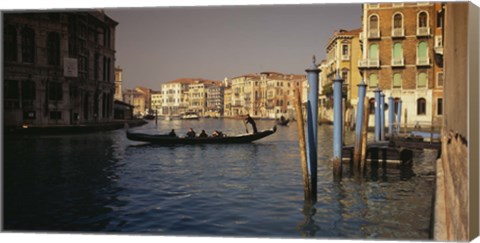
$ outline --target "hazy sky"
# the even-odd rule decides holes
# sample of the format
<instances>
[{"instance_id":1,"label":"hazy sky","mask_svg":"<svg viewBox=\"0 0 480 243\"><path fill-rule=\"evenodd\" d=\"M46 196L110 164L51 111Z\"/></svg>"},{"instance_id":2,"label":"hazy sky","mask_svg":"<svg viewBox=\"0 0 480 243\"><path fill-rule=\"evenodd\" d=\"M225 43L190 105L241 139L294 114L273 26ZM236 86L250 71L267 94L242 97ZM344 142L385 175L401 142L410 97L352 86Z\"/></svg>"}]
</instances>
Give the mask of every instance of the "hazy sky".
<instances>
[{"instance_id":1,"label":"hazy sky","mask_svg":"<svg viewBox=\"0 0 480 243\"><path fill-rule=\"evenodd\" d=\"M334 31L340 29L353 29L361 27L361 16L362 12L360 4L306 4L304 5L279 5L192 7L128 8L107 9L106 13L119 23L116 33L116 65L122 67L124 87L131 88L140 85L159 91L161 83L184 77L194 77L221 80L225 77L231 78L245 74L266 71L276 71L286 73L305 74L305 69L310 67L312 54L317 56L317 62L325 58L325 47Z\"/></svg>"}]
</instances>

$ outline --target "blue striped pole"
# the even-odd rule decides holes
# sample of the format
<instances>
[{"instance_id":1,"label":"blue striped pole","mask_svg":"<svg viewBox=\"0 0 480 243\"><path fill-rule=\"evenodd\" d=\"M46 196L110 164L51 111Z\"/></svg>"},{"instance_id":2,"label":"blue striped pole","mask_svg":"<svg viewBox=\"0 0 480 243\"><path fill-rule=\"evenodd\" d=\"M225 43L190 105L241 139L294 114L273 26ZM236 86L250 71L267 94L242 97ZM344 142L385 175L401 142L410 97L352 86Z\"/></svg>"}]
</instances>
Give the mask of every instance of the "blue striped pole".
<instances>
[{"instance_id":1,"label":"blue striped pole","mask_svg":"<svg viewBox=\"0 0 480 243\"><path fill-rule=\"evenodd\" d=\"M381 123L380 116L380 94L381 90L377 87L374 91L375 97L375 141L378 142L380 141L380 121Z\"/></svg>"},{"instance_id":2,"label":"blue striped pole","mask_svg":"<svg viewBox=\"0 0 480 243\"><path fill-rule=\"evenodd\" d=\"M380 95L380 117L381 121L380 128L380 140L383 141L385 140L385 94L382 92Z\"/></svg>"},{"instance_id":3,"label":"blue striped pole","mask_svg":"<svg viewBox=\"0 0 480 243\"><path fill-rule=\"evenodd\" d=\"M316 202L317 184L317 148L318 110L318 86L319 80L318 76L320 71L317 67L315 60L315 56L313 56L312 67L304 71L308 72L307 73L309 86L309 90L307 104L307 132L306 136L307 140L307 158L308 170L310 178L310 185L312 196L312 200Z\"/></svg>"},{"instance_id":4,"label":"blue striped pole","mask_svg":"<svg viewBox=\"0 0 480 243\"><path fill-rule=\"evenodd\" d=\"M393 129L395 117L394 119L394 112L395 108L394 103L394 98L390 95L389 99L388 97L389 103L389 137L391 141L393 138L394 129Z\"/></svg>"},{"instance_id":5,"label":"blue striped pole","mask_svg":"<svg viewBox=\"0 0 480 243\"><path fill-rule=\"evenodd\" d=\"M333 81L333 85L334 85L333 89L334 103L334 128L333 151L333 160L334 178L338 179L341 177L342 173L342 131L342 87L344 80L340 78L337 73L337 77Z\"/></svg>"},{"instance_id":6,"label":"blue striped pole","mask_svg":"<svg viewBox=\"0 0 480 243\"><path fill-rule=\"evenodd\" d=\"M353 159L354 161L354 165L358 165L360 161L362 142L362 131L364 119L364 106L366 91L366 85L363 79L361 83L357 85L358 87L358 97L356 117L355 139L354 150L354 155Z\"/></svg>"},{"instance_id":7,"label":"blue striped pole","mask_svg":"<svg viewBox=\"0 0 480 243\"><path fill-rule=\"evenodd\" d=\"M401 118L402 104L402 100L400 99L398 103L397 114L397 125L396 130L398 135L400 132Z\"/></svg>"}]
</instances>

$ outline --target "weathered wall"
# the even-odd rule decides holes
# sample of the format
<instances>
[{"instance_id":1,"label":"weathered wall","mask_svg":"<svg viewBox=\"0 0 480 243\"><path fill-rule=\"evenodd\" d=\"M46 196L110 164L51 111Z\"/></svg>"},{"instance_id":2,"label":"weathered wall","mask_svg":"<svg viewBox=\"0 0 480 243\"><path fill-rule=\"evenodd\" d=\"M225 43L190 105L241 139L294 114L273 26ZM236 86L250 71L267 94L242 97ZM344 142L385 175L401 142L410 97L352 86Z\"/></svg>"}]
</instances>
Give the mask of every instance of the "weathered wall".
<instances>
[{"instance_id":1,"label":"weathered wall","mask_svg":"<svg viewBox=\"0 0 480 243\"><path fill-rule=\"evenodd\" d=\"M472 156L473 152L478 154L478 113L471 107L477 107L478 101L478 8L472 4L466 3L446 3L446 10L444 42L445 46L444 66L445 76L445 110L443 122L442 153L441 159L437 163L437 183L436 194L434 236L435 240L466 241L478 236L478 156Z\"/></svg>"}]
</instances>

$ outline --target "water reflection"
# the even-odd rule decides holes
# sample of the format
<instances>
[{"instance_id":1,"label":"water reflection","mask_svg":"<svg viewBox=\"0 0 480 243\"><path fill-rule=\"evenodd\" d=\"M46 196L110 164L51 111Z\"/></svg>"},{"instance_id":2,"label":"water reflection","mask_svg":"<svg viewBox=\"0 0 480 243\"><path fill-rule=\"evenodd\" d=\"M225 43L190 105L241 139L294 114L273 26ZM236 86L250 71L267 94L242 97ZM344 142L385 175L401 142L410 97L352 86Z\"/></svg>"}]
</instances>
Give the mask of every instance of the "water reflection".
<instances>
[{"instance_id":1,"label":"water reflection","mask_svg":"<svg viewBox=\"0 0 480 243\"><path fill-rule=\"evenodd\" d=\"M315 220L313 218L316 213L316 209L314 204L312 202L306 201L305 201L303 205L302 212L304 219L297 225L297 229L302 237L313 237L317 234L315 233L321 229L315 224Z\"/></svg>"}]
</instances>

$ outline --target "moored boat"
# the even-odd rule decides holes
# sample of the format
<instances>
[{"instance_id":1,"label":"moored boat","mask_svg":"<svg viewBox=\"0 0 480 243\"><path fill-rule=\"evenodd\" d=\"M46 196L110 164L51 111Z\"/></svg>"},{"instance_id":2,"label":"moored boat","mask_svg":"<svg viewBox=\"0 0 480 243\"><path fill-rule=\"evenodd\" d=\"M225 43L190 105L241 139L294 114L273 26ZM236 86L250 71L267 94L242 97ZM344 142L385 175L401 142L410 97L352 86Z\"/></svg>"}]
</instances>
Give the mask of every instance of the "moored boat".
<instances>
[{"instance_id":1,"label":"moored boat","mask_svg":"<svg viewBox=\"0 0 480 243\"><path fill-rule=\"evenodd\" d=\"M199 119L199 115L197 113L193 112L187 112L181 116L181 119L188 120L192 120Z\"/></svg>"},{"instance_id":2,"label":"moored boat","mask_svg":"<svg viewBox=\"0 0 480 243\"><path fill-rule=\"evenodd\" d=\"M249 143L261 139L270 135L276 132L276 125L272 129L261 131L257 133L253 134L243 134L232 136L226 136L226 135L218 137L199 137L191 138L183 137L171 136L167 134L163 135L155 134L137 133L131 132L127 129L126 135L128 139L135 141L150 142L150 143L159 144L169 145L178 144L214 144L223 143L221 144Z\"/></svg>"}]
</instances>

